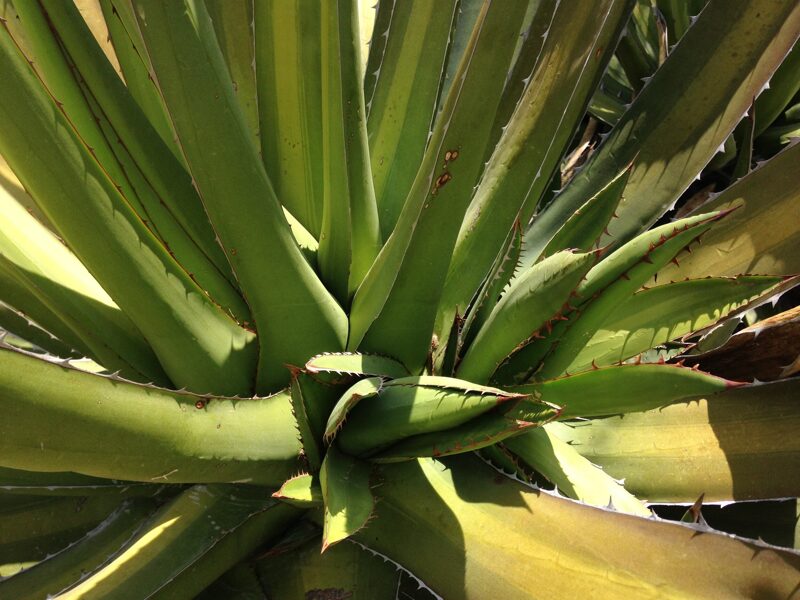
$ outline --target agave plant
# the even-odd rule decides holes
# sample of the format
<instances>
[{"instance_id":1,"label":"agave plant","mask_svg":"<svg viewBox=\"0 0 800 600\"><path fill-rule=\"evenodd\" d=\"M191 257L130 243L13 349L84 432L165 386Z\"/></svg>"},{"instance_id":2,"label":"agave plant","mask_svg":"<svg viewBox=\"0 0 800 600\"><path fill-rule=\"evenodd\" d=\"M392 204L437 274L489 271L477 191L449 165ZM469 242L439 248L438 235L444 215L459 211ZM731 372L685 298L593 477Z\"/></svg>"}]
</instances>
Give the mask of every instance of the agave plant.
<instances>
[{"instance_id":1,"label":"agave plant","mask_svg":"<svg viewBox=\"0 0 800 600\"><path fill-rule=\"evenodd\" d=\"M800 125L800 4L770 0L513 0L380 0L373 17L354 0L98 0L4 0L0 38L0 152L6 161L0 190L0 410L0 598L276 598L789 597L799 592L800 556L792 549L796 502L773 503L745 523L721 525L789 548L711 530L701 503L796 498L800 493L800 417L796 314L757 308L795 285L800 268L800 145L786 142ZM671 522L652 513L655 504L685 505ZM761 332L771 349L755 354L756 335ZM769 537L764 514L782 536Z\"/></svg>"}]
</instances>

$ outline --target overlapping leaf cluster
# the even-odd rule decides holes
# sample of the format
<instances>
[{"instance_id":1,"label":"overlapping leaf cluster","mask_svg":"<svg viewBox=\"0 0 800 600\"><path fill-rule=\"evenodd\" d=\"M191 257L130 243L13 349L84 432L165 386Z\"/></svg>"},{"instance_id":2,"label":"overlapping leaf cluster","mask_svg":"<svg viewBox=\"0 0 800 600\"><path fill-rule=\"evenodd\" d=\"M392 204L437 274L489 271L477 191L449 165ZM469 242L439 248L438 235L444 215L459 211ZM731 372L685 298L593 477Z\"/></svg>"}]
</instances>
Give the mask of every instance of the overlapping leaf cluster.
<instances>
[{"instance_id":1,"label":"overlapping leaf cluster","mask_svg":"<svg viewBox=\"0 0 800 600\"><path fill-rule=\"evenodd\" d=\"M0 598L252 597L491 598L676 595L742 597L796 593L800 566L791 517L773 511L774 531L720 523L725 528L779 545L719 534L706 526L697 503L680 524L654 517L654 504L797 498L800 463L796 308L737 332L741 320L797 284L800 264L800 145L788 142L800 125L800 5L768 0L518 0L380 0L373 19L355 0L96 0L2 0L0 65L0 193L0 496ZM754 361L760 331L767 356Z\"/></svg>"}]
</instances>

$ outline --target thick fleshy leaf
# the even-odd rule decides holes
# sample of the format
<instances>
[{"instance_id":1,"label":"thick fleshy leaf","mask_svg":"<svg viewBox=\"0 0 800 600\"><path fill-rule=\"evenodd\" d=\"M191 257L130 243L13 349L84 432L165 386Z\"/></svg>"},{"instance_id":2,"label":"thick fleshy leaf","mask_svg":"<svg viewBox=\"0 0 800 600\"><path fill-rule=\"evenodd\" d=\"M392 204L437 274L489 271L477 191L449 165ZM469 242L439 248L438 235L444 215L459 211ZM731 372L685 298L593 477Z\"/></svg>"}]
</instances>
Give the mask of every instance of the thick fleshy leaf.
<instances>
[{"instance_id":1,"label":"thick fleshy leaf","mask_svg":"<svg viewBox=\"0 0 800 600\"><path fill-rule=\"evenodd\" d=\"M0 494L0 565L12 562L37 562L77 541L101 522L124 502L120 498L108 495L84 497L52 497Z\"/></svg>"},{"instance_id":2,"label":"thick fleshy leaf","mask_svg":"<svg viewBox=\"0 0 800 600\"><path fill-rule=\"evenodd\" d=\"M565 249L574 248L586 251L591 250L594 245L599 244L600 237L610 221L621 199L623 191L628 181L632 169L632 165L624 170L606 186L592 197L571 216L565 222L556 233L542 252L542 256L546 257ZM532 241L526 235L526 245Z\"/></svg>"},{"instance_id":3,"label":"thick fleshy leaf","mask_svg":"<svg viewBox=\"0 0 800 600\"><path fill-rule=\"evenodd\" d=\"M260 559L254 566L260 583L259 592L268 594L270 598L291 600L326 595L331 598L368 598L374 600L392 600L405 597L396 595L404 575L396 567L352 543L339 544L320 555L318 541L307 544L294 552L280 554Z\"/></svg>"},{"instance_id":4,"label":"thick fleshy leaf","mask_svg":"<svg viewBox=\"0 0 800 600\"><path fill-rule=\"evenodd\" d=\"M105 479L65 472L36 472L0 467L0 493L7 494L41 495L46 496L90 496L107 494L122 498L142 496L146 497L153 496L164 490L164 485L156 484Z\"/></svg>"},{"instance_id":5,"label":"thick fleshy leaf","mask_svg":"<svg viewBox=\"0 0 800 600\"><path fill-rule=\"evenodd\" d=\"M37 347L54 356L65 359L72 358L79 358L81 353L71 348L71 346L63 342L51 333L32 321L28 317L4 303L0 302L0 329L33 344Z\"/></svg>"},{"instance_id":6,"label":"thick fleshy leaf","mask_svg":"<svg viewBox=\"0 0 800 600\"><path fill-rule=\"evenodd\" d=\"M652 410L678 402L712 394L741 385L715 376L675 365L657 364L630 364L602 368L538 383L509 387L509 391L527 394L546 402L556 403L563 408L560 419L571 419L579 417L594 417Z\"/></svg>"},{"instance_id":7,"label":"thick fleshy leaf","mask_svg":"<svg viewBox=\"0 0 800 600\"><path fill-rule=\"evenodd\" d=\"M759 135L778 118L800 89L800 47L796 44L784 59L769 81L769 87L760 94L754 104L754 138Z\"/></svg>"},{"instance_id":8,"label":"thick fleshy leaf","mask_svg":"<svg viewBox=\"0 0 800 600\"><path fill-rule=\"evenodd\" d=\"M745 307L752 301L768 294L783 278L746 276L733 279L718 278L691 280L664 285L639 291L616 308L577 356L574 362L581 365L592 364L602 366L622 361L659 345L712 325L733 311Z\"/></svg>"},{"instance_id":9,"label":"thick fleshy leaf","mask_svg":"<svg viewBox=\"0 0 800 600\"><path fill-rule=\"evenodd\" d=\"M520 345L528 341L534 333L560 314L580 282L595 262L598 255L591 253L574 253L565 251L548 258L527 270L511 283L510 287L497 304L466 353L457 370L458 376L465 379L483 382L487 381L500 363Z\"/></svg>"},{"instance_id":10,"label":"thick fleshy leaf","mask_svg":"<svg viewBox=\"0 0 800 600\"><path fill-rule=\"evenodd\" d=\"M583 115L593 90L606 66L633 3L623 0L604 0L586 11L577 11L569 4L559 3L547 27L544 43L532 72L517 74L525 80L525 90L510 121L494 152L462 225L449 267L436 322L435 332L441 339L456 312L463 313L488 272L515 221L527 226ZM568 220L564 218L555 225L554 233ZM539 6L546 12L553 9L544 3ZM594 195L590 194L583 198L581 205ZM542 241L544 247L550 239Z\"/></svg>"},{"instance_id":11,"label":"thick fleshy leaf","mask_svg":"<svg viewBox=\"0 0 800 600\"><path fill-rule=\"evenodd\" d=\"M396 226L354 298L348 347L395 355L412 371L419 371L425 363L430 346L434 318L460 224L483 166L483 157L491 133L492 119L488 118L497 108L527 7L526 1L502 5L487 2L482 5L473 33L443 107L437 118L423 160Z\"/></svg>"},{"instance_id":12,"label":"thick fleshy leaf","mask_svg":"<svg viewBox=\"0 0 800 600\"><path fill-rule=\"evenodd\" d=\"M393 379L408 376L409 372L400 362L388 356L374 354L354 353L326 353L314 357L306 363L305 368L312 373L326 372L358 376L373 376Z\"/></svg>"},{"instance_id":13,"label":"thick fleshy leaf","mask_svg":"<svg viewBox=\"0 0 800 600\"><path fill-rule=\"evenodd\" d=\"M519 399L522 395L510 394L499 389L479 386L464 381L442 377L417 377L388 381L378 395L358 404L349 414L348 418L337 437L337 444L346 452L353 455L362 455L371 453L409 436L445 430L461 425L507 401Z\"/></svg>"},{"instance_id":14,"label":"thick fleshy leaf","mask_svg":"<svg viewBox=\"0 0 800 600\"><path fill-rule=\"evenodd\" d=\"M183 164L183 156L176 141L173 127L154 81L151 77L152 65L139 29L132 5L128 1L110 0L98 0L108 29L109 38L112 44L128 89L131 94L161 138L176 158Z\"/></svg>"},{"instance_id":15,"label":"thick fleshy leaf","mask_svg":"<svg viewBox=\"0 0 800 600\"><path fill-rule=\"evenodd\" d=\"M288 395L284 392L268 398L235 399L196 395L149 387L79 371L0 347L0 405L5 416L0 423L0 466L38 471L71 471L99 477L161 483L236 481L278 485L292 473L300 450Z\"/></svg>"},{"instance_id":16,"label":"thick fleshy leaf","mask_svg":"<svg viewBox=\"0 0 800 600\"><path fill-rule=\"evenodd\" d=\"M387 239L393 230L421 162L435 115L443 78L450 34L454 27L459 3L453 0L433 3L426 0L388 0L379 3L376 27L373 34L366 74L369 142L382 237Z\"/></svg>"},{"instance_id":17,"label":"thick fleshy leaf","mask_svg":"<svg viewBox=\"0 0 800 600\"><path fill-rule=\"evenodd\" d=\"M346 390L334 407L329 416L325 430L324 436L327 441L331 441L342 426L348 414L362 399L376 396L380 391L383 386L383 380L378 377L371 377L359 381Z\"/></svg>"},{"instance_id":18,"label":"thick fleshy leaf","mask_svg":"<svg viewBox=\"0 0 800 600\"><path fill-rule=\"evenodd\" d=\"M792 3L774 3L769 0L711 0L678 45L673 50L596 153L556 200L534 226L538 231L535 237L544 245L554 232L553 227L571 214L636 156L636 162L618 211L619 218L610 222L610 234L603 243L627 241L657 220L689 185L725 141L796 40L800 21L800 6Z\"/></svg>"},{"instance_id":19,"label":"thick fleshy leaf","mask_svg":"<svg viewBox=\"0 0 800 600\"><path fill-rule=\"evenodd\" d=\"M95 156L134 207L151 232L167 246L170 252L216 301L230 310L242 321L249 320L249 311L239 293L224 254L218 244L191 178L181 163L172 153L148 120L89 31L82 15L72 3L44 0L41 5L55 41L62 46L66 60L70 61L82 88L72 91L53 87L53 75L65 69L67 62L37 61L37 68L42 68L50 92L63 103L67 115ZM86 97L86 109L82 97L74 97L75 92ZM95 131L101 135L96 140Z\"/></svg>"},{"instance_id":20,"label":"thick fleshy leaf","mask_svg":"<svg viewBox=\"0 0 800 600\"><path fill-rule=\"evenodd\" d=\"M561 493L590 505L606 508L611 508L625 513L643 516L650 516L650 512L643 502L628 492L623 485L581 455L568 444L557 437L544 427L507 440L503 445L515 455L517 459L547 478Z\"/></svg>"},{"instance_id":21,"label":"thick fleshy leaf","mask_svg":"<svg viewBox=\"0 0 800 600\"><path fill-rule=\"evenodd\" d=\"M352 535L364 527L373 513L375 502L370 486L370 478L371 468L369 464L358 459L343 453L332 445L326 454L320 474L320 481L324 503L324 527L322 545L322 551Z\"/></svg>"},{"instance_id":22,"label":"thick fleshy leaf","mask_svg":"<svg viewBox=\"0 0 800 600\"><path fill-rule=\"evenodd\" d=\"M212 21L217 39L225 60L234 89L235 95L255 144L260 147L260 128L256 87L256 72L254 30L254 2L250 0L206 0L206 6Z\"/></svg>"},{"instance_id":23,"label":"thick fleshy leaf","mask_svg":"<svg viewBox=\"0 0 800 600\"><path fill-rule=\"evenodd\" d=\"M322 41L321 54L322 195L323 209L318 261L321 278L345 307L372 264L380 248L380 235L367 138L366 111L362 87L363 75L361 65L357 0L338 0L322 3L320 36Z\"/></svg>"},{"instance_id":24,"label":"thick fleshy leaf","mask_svg":"<svg viewBox=\"0 0 800 600\"><path fill-rule=\"evenodd\" d=\"M525 400L507 412L501 411L491 411L454 428L425 434L410 436L369 458L374 462L396 462L421 457L442 457L482 449L517 435L530 428L539 427L557 417L561 409L555 405Z\"/></svg>"},{"instance_id":25,"label":"thick fleshy leaf","mask_svg":"<svg viewBox=\"0 0 800 600\"><path fill-rule=\"evenodd\" d=\"M506 288L517 271L523 243L521 227L518 223L509 234L508 239L505 245L506 249L497 259L462 322L455 338L446 338L447 347L453 347L452 351L458 354L457 361L461 358L462 347L468 347L488 319L500 300Z\"/></svg>"},{"instance_id":26,"label":"thick fleshy leaf","mask_svg":"<svg viewBox=\"0 0 800 600\"><path fill-rule=\"evenodd\" d=\"M800 406L797 401L800 385L797 379L782 382L744 387L717 394L705 400L693 401L643 413L590 421L570 427L563 424L553 424L546 426L591 461L601 466L613 477L625 479L628 490L653 502L693 502L703 492L707 502L797 497L800 478L800 438L796 435L800 422Z\"/></svg>"},{"instance_id":27,"label":"thick fleshy leaf","mask_svg":"<svg viewBox=\"0 0 800 600\"><path fill-rule=\"evenodd\" d=\"M323 455L318 428L313 425L317 423L312 423L313 417L308 413L313 412L314 407L309 406L309 402L313 402L313 396L305 393L301 381L304 376L303 372L298 372L293 375L290 385L290 395L292 406L292 410L295 420L304 458L308 463L309 468L314 472L318 471L322 463ZM313 385L313 382L308 382L308 385Z\"/></svg>"},{"instance_id":28,"label":"thick fleshy leaf","mask_svg":"<svg viewBox=\"0 0 800 600\"><path fill-rule=\"evenodd\" d=\"M529 598L533 581L537 590L549 598L658 596L749 598L759 594L787 597L796 589L800 555L753 542L681 525L612 512L553 497L498 475L475 458L466 455L439 462L428 460L384 466L385 482L381 487L376 519L356 538L407 567L444 598ZM708 561L709 556L725 556L724 562Z\"/></svg>"},{"instance_id":29,"label":"thick fleshy leaf","mask_svg":"<svg viewBox=\"0 0 800 600\"><path fill-rule=\"evenodd\" d=\"M316 352L341 350L345 343L347 324L344 312L320 281L297 247L257 150L250 138L205 6L197 0L164 3L147 0L135 0L138 21L155 71L155 76L181 143L181 148L204 205L251 308L259 331L258 339L260 349L256 388L261 393L275 391L289 382L289 373L284 364L300 364ZM237 210L230 211L230 197L237 197Z\"/></svg>"},{"instance_id":30,"label":"thick fleshy leaf","mask_svg":"<svg viewBox=\"0 0 800 600\"><path fill-rule=\"evenodd\" d=\"M154 509L154 502L138 500L125 502L109 514L107 518L81 538L28 569L9 578L0 580L0 596L20 600L36 600L47 597L54 597L99 568L133 538L145 519Z\"/></svg>"},{"instance_id":31,"label":"thick fleshy leaf","mask_svg":"<svg viewBox=\"0 0 800 600\"><path fill-rule=\"evenodd\" d=\"M622 247L589 271L584 282L577 288L578 297L586 299L576 315L567 322L567 330L557 338L557 342L537 373L537 378L542 379L554 378L568 371L576 372L590 366L576 360L579 354L619 303L625 301L659 269L727 213L712 213L671 223L641 235Z\"/></svg>"},{"instance_id":32,"label":"thick fleshy leaf","mask_svg":"<svg viewBox=\"0 0 800 600\"><path fill-rule=\"evenodd\" d=\"M76 349L84 351L112 371L120 370L123 376L138 380L155 381L162 384L169 382L152 350L130 319L123 313L76 257L52 232L43 226L8 194L4 186L0 184L0 280L2 284L0 298L26 314Z\"/></svg>"},{"instance_id":33,"label":"thick fleshy leaf","mask_svg":"<svg viewBox=\"0 0 800 600\"><path fill-rule=\"evenodd\" d=\"M255 357L252 333L245 330L207 296L144 225L73 130L58 106L47 93L9 37L4 31L0 38L0 76L7 84L0 87L0 110L5 125L0 131L0 150L27 189L54 223L75 254L144 335L173 383L197 390L231 394L247 392L251 389ZM87 230L102 231L103 235L86 235Z\"/></svg>"},{"instance_id":34,"label":"thick fleshy leaf","mask_svg":"<svg viewBox=\"0 0 800 600\"><path fill-rule=\"evenodd\" d=\"M317 478L309 474L301 474L293 477L284 482L278 490L272 494L272 497L281 500L299 508L306 508L318 506L322 506L323 500L322 492L320 484Z\"/></svg>"},{"instance_id":35,"label":"thick fleshy leaf","mask_svg":"<svg viewBox=\"0 0 800 600\"><path fill-rule=\"evenodd\" d=\"M286 504L264 498L263 489L213 484L209 486L194 486L160 509L139 532L135 539L101 568L76 586L60 596L70 600L114 597L127 599L156 596L169 597L193 597L215 579L262 544L278 536L300 513Z\"/></svg>"},{"instance_id":36,"label":"thick fleshy leaf","mask_svg":"<svg viewBox=\"0 0 800 600\"><path fill-rule=\"evenodd\" d=\"M658 273L656 283L663 283L688 277L695 278L707 276L736 276L741 274L788 275L800 273L800 233L796 227L797 219L786 216L800 214L800 175L795 167L800 159L800 143L795 143L725 190L722 194L700 208L703 212L726 209L739 204L743 205L704 236L701 244L692 248L692 254L681 254L678 265L668 265Z\"/></svg>"}]
</instances>

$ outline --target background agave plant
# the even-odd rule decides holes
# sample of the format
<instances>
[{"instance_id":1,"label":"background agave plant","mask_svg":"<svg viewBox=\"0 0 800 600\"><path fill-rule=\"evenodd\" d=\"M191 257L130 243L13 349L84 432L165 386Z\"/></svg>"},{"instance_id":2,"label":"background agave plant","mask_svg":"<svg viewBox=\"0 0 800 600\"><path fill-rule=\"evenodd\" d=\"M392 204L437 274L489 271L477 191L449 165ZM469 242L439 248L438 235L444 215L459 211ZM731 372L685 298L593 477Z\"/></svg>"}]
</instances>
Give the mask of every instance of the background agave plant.
<instances>
[{"instance_id":1,"label":"background agave plant","mask_svg":"<svg viewBox=\"0 0 800 600\"><path fill-rule=\"evenodd\" d=\"M800 146L788 142L800 125L800 4L773 0L515 0L380 0L367 52L372 15L353 0L98 0L3 0L0 39L0 152L8 164L0 179L0 325L5 332L0 359L0 598L93 597L321 598L790 597L800 589L796 499L800 482L798 314L788 291L800 272ZM767 499L773 502L704 507L704 503ZM713 526L767 542L715 532Z\"/></svg>"}]
</instances>

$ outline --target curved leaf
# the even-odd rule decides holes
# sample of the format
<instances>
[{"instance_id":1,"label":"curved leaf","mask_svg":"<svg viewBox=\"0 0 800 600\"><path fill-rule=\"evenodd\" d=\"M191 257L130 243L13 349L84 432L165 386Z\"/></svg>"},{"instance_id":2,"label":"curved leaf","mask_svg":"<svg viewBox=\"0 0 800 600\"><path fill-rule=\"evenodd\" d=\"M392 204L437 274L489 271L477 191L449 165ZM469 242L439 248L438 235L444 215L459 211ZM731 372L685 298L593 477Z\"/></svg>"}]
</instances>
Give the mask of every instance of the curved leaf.
<instances>
[{"instance_id":1,"label":"curved leaf","mask_svg":"<svg viewBox=\"0 0 800 600\"><path fill-rule=\"evenodd\" d=\"M693 502L703 492L707 502L795 497L800 493L800 438L796 435L800 422L800 406L797 401L800 382L795 380L732 389L705 399L646 412L581 423L571 427L559 423L546 426L585 456L616 478L624 478L630 491L653 502Z\"/></svg>"},{"instance_id":2,"label":"curved leaf","mask_svg":"<svg viewBox=\"0 0 800 600\"><path fill-rule=\"evenodd\" d=\"M4 417L0 424L0 466L39 471L70 471L101 477L160 483L238 481L277 485L286 479L294 468L300 450L288 395L284 392L268 398L236 399L196 395L159 389L78 371L0 347L0 405Z\"/></svg>"}]
</instances>

